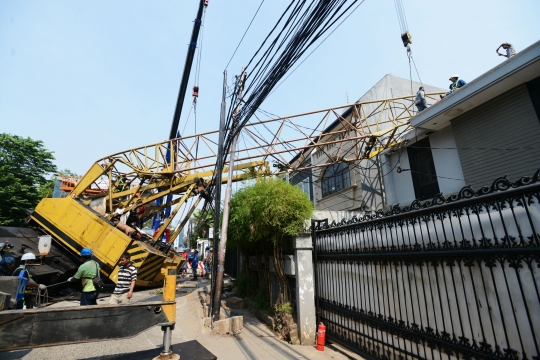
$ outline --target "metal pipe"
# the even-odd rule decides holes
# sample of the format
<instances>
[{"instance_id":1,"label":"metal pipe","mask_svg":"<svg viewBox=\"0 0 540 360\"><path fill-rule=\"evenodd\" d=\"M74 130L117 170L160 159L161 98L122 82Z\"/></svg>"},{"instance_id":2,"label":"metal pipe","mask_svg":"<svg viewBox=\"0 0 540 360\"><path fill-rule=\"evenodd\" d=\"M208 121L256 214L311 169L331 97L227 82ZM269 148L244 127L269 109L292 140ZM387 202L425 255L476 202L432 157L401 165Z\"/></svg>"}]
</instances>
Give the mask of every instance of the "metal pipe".
<instances>
[{"instance_id":1,"label":"metal pipe","mask_svg":"<svg viewBox=\"0 0 540 360\"><path fill-rule=\"evenodd\" d=\"M162 356L167 356L171 354L171 349L170 351L172 335L171 327L169 326L164 326L163 329L163 350L161 353Z\"/></svg>"},{"instance_id":2,"label":"metal pipe","mask_svg":"<svg viewBox=\"0 0 540 360\"><path fill-rule=\"evenodd\" d=\"M493 256L497 255L502 256L509 256L540 255L540 248L536 247L524 247L520 248L498 248L484 249L462 250L443 250L427 251L405 252L383 252L373 253L367 252L362 254L334 253L320 253L316 255L323 260L333 259L343 261L368 259L391 258L412 258L416 259L423 258L429 258L466 257L472 257Z\"/></svg>"}]
</instances>

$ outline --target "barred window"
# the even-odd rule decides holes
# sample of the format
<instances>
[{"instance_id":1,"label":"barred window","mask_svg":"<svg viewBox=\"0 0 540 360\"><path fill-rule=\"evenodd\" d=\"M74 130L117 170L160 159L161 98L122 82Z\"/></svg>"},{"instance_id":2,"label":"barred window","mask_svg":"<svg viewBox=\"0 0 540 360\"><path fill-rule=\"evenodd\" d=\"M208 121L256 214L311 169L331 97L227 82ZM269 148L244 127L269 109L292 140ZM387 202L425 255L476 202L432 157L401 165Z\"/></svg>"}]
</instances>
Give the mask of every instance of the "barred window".
<instances>
[{"instance_id":1,"label":"barred window","mask_svg":"<svg viewBox=\"0 0 540 360\"><path fill-rule=\"evenodd\" d=\"M322 196L325 197L349 187L350 187L350 172L348 163L343 163L338 164L334 164L327 167L323 175L322 180Z\"/></svg>"}]
</instances>

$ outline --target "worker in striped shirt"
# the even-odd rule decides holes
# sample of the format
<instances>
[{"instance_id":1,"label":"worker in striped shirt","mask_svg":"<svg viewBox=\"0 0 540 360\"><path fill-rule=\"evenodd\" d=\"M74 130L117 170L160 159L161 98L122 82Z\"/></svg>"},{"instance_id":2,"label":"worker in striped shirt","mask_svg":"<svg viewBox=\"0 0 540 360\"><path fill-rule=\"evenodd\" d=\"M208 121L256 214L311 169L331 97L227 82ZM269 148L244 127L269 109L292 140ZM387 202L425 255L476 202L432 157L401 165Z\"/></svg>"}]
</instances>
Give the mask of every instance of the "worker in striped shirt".
<instances>
[{"instance_id":1,"label":"worker in striped shirt","mask_svg":"<svg viewBox=\"0 0 540 360\"><path fill-rule=\"evenodd\" d=\"M118 272L118 279L113 293L109 301L109 304L127 304L132 297L135 285L137 278L137 269L131 262L129 253L124 253L120 259L120 266Z\"/></svg>"}]
</instances>

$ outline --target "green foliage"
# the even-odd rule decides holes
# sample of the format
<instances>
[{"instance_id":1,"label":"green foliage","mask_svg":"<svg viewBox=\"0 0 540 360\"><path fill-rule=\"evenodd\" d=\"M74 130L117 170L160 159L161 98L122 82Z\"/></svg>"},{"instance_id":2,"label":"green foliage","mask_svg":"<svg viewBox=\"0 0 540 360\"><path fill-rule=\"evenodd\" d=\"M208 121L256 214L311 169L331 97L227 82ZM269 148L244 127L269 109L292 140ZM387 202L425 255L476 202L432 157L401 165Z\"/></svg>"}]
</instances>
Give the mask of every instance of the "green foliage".
<instances>
[{"instance_id":1,"label":"green foliage","mask_svg":"<svg viewBox=\"0 0 540 360\"><path fill-rule=\"evenodd\" d=\"M40 199L47 198L51 198L53 193L56 182L57 181L56 176L54 176L44 184L39 186L38 189L38 196Z\"/></svg>"},{"instance_id":2,"label":"green foliage","mask_svg":"<svg viewBox=\"0 0 540 360\"><path fill-rule=\"evenodd\" d=\"M25 138L19 136L2 133L0 137L0 200L0 225L11 226L24 226L24 220L27 216L26 210L35 208L40 199L40 187L46 185L48 181L45 176L56 171L56 167L53 163L54 158L53 153L44 148L42 141Z\"/></svg>"},{"instance_id":3,"label":"green foliage","mask_svg":"<svg viewBox=\"0 0 540 360\"><path fill-rule=\"evenodd\" d=\"M194 211L193 217L195 218L194 231L198 239L199 238L208 238L209 234L209 227L213 227L214 219L214 214L212 211L208 211L204 212L200 210Z\"/></svg>"},{"instance_id":4,"label":"green foliage","mask_svg":"<svg viewBox=\"0 0 540 360\"><path fill-rule=\"evenodd\" d=\"M291 303L289 302L284 302L286 303L277 304L276 307L276 312L282 312L293 315L293 308Z\"/></svg>"},{"instance_id":5,"label":"green foliage","mask_svg":"<svg viewBox=\"0 0 540 360\"><path fill-rule=\"evenodd\" d=\"M247 276L243 275L237 279L236 284L236 293L242 298L250 295L249 292L249 279Z\"/></svg>"},{"instance_id":6,"label":"green foliage","mask_svg":"<svg viewBox=\"0 0 540 360\"><path fill-rule=\"evenodd\" d=\"M295 236L303 230L305 220L311 216L313 209L312 203L301 189L284 181L277 179L260 179L253 185L244 188L235 193L231 199L231 209L229 229L229 246L249 247L253 245L276 243L286 236Z\"/></svg>"},{"instance_id":7,"label":"green foliage","mask_svg":"<svg viewBox=\"0 0 540 360\"><path fill-rule=\"evenodd\" d=\"M260 310L268 314L272 313L271 312L271 308L269 302L269 297L264 287L259 287L258 291L255 296L254 299L255 306Z\"/></svg>"}]
</instances>

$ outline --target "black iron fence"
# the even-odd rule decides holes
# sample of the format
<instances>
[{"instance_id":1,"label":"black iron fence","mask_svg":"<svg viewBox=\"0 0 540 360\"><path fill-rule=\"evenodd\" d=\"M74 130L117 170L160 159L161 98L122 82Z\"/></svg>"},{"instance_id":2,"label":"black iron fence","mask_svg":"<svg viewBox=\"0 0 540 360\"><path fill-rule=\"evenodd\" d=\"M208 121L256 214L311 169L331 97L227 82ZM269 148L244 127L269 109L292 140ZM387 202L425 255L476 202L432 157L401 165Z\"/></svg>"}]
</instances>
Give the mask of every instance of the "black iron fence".
<instances>
[{"instance_id":1,"label":"black iron fence","mask_svg":"<svg viewBox=\"0 0 540 360\"><path fill-rule=\"evenodd\" d=\"M526 177L513 184L505 178L496 179L491 188L484 188L477 192L466 186L459 194L446 198L439 195L427 203L413 202L410 207L392 209L389 213L379 213L337 224L315 223L312 230L315 251L316 301L318 321L327 325L327 337L352 349L367 358L388 359L539 359L540 329L540 170L532 177Z\"/></svg>"}]
</instances>

